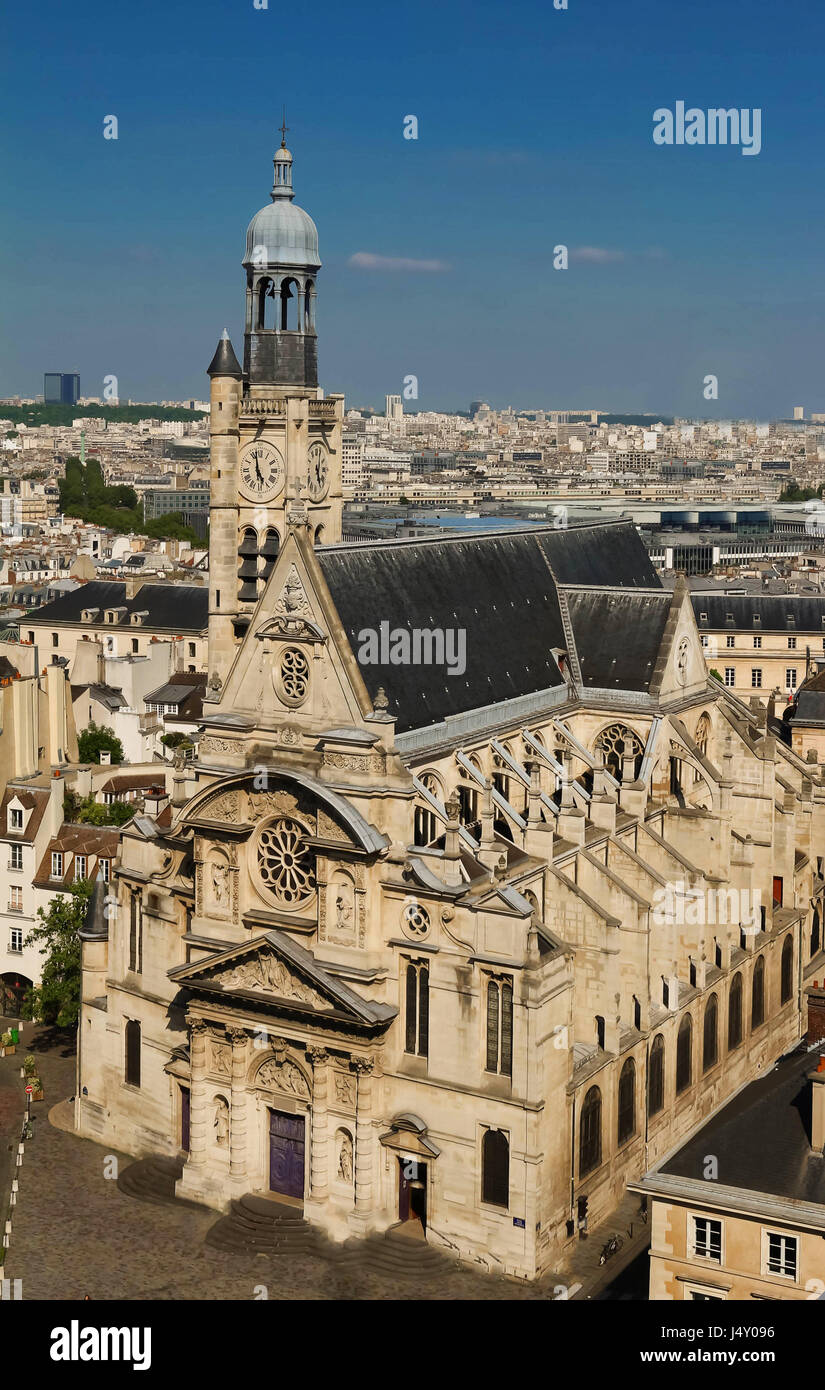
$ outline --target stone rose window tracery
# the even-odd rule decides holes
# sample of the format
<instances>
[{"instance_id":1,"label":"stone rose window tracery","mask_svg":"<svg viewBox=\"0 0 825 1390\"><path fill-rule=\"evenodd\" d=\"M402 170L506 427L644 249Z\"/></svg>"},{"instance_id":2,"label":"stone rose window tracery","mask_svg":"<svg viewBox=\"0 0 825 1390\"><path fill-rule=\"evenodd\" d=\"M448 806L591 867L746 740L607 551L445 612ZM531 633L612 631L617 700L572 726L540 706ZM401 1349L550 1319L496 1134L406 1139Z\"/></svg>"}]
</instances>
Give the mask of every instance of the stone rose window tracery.
<instances>
[{"instance_id":1,"label":"stone rose window tracery","mask_svg":"<svg viewBox=\"0 0 825 1390\"><path fill-rule=\"evenodd\" d=\"M304 702L308 694L309 688L310 670L307 658L302 650L296 647L289 647L282 653L279 669L281 692L286 702L296 706Z\"/></svg>"},{"instance_id":2,"label":"stone rose window tracery","mask_svg":"<svg viewBox=\"0 0 825 1390\"><path fill-rule=\"evenodd\" d=\"M265 825L259 833L257 851L259 873L265 887L280 906L291 909L303 907L315 894L315 870L314 853L306 841L306 831L298 821L284 815Z\"/></svg>"}]
</instances>

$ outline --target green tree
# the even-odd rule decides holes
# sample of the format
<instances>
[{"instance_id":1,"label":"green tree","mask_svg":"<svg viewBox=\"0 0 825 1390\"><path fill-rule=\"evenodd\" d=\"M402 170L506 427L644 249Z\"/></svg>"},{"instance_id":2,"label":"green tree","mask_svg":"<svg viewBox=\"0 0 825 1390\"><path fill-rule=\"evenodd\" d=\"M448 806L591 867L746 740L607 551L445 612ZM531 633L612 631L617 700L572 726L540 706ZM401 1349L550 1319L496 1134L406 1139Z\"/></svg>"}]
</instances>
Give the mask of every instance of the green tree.
<instances>
[{"instance_id":1,"label":"green tree","mask_svg":"<svg viewBox=\"0 0 825 1390\"><path fill-rule=\"evenodd\" d=\"M78 737L78 756L80 762L89 762L100 763L100 751L110 751L112 763L121 763L123 759L123 750L121 742L109 729L97 725L93 720Z\"/></svg>"},{"instance_id":2,"label":"green tree","mask_svg":"<svg viewBox=\"0 0 825 1390\"><path fill-rule=\"evenodd\" d=\"M85 880L71 885L68 899L61 893L54 898L47 909L38 909L39 924L27 935L26 944L39 945L46 958L42 971L41 984L28 991L21 1006L23 1018L65 1028L76 1026L79 1016L81 981L81 945L78 933L83 924L93 887L91 881Z\"/></svg>"},{"instance_id":3,"label":"green tree","mask_svg":"<svg viewBox=\"0 0 825 1390\"><path fill-rule=\"evenodd\" d=\"M133 817L135 809L133 804L125 802L114 802L107 808L108 814L108 823L112 825L122 826Z\"/></svg>"}]
</instances>

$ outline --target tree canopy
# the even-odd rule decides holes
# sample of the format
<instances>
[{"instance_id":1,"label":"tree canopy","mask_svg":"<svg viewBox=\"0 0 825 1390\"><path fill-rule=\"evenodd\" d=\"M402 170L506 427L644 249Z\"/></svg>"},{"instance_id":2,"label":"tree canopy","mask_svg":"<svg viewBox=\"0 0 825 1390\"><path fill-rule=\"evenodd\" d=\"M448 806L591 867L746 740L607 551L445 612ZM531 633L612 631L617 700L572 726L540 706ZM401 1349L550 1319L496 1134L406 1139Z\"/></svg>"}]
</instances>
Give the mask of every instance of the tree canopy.
<instances>
[{"instance_id":1,"label":"tree canopy","mask_svg":"<svg viewBox=\"0 0 825 1390\"><path fill-rule=\"evenodd\" d=\"M110 751L112 763L121 763L123 759L123 749L121 741L109 729L97 725L93 720L78 737L78 761L100 763L100 751Z\"/></svg>"},{"instance_id":2,"label":"tree canopy","mask_svg":"<svg viewBox=\"0 0 825 1390\"><path fill-rule=\"evenodd\" d=\"M78 933L83 924L93 886L89 879L71 884L68 898L62 893L53 898L47 909L38 908L39 925L33 928L26 938L26 945L39 945L46 959L43 965L41 983L26 993L21 1010L23 1018L55 1026L68 1028L76 1025L79 1017L81 981L81 945Z\"/></svg>"}]
</instances>

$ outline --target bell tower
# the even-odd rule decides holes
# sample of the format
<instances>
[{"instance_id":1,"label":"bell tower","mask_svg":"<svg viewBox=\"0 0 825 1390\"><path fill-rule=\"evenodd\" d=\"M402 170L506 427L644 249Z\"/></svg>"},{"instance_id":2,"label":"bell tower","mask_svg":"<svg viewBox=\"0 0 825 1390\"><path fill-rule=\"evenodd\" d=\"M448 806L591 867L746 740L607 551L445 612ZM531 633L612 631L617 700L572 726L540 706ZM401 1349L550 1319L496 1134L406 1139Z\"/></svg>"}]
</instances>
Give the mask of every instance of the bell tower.
<instances>
[{"instance_id":1,"label":"bell tower","mask_svg":"<svg viewBox=\"0 0 825 1390\"><path fill-rule=\"evenodd\" d=\"M274 180L269 202L249 223L243 264L246 274L246 312L242 369L225 330L209 369L211 416L209 671L223 681L290 526L305 527L316 545L340 542L342 521L341 444L344 397L324 397L317 384L316 285L321 264L315 222L294 202L292 155L286 147L284 122L281 145L274 157Z\"/></svg>"}]
</instances>

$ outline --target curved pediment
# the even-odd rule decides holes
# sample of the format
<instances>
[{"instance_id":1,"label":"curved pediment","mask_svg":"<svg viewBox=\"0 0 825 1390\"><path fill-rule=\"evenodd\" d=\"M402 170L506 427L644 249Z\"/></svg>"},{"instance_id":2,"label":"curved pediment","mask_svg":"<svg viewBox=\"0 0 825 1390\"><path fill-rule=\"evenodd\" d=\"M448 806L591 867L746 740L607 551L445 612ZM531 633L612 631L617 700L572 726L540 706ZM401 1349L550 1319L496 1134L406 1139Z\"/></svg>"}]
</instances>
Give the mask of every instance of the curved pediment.
<instances>
[{"instance_id":1,"label":"curved pediment","mask_svg":"<svg viewBox=\"0 0 825 1390\"><path fill-rule=\"evenodd\" d=\"M388 839L370 824L345 798L305 772L275 766L258 765L254 769L220 780L196 795L183 811L183 824L251 829L269 816L281 814L297 815L306 821L317 838L361 849L368 853L378 853L388 846Z\"/></svg>"}]
</instances>

